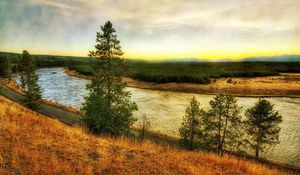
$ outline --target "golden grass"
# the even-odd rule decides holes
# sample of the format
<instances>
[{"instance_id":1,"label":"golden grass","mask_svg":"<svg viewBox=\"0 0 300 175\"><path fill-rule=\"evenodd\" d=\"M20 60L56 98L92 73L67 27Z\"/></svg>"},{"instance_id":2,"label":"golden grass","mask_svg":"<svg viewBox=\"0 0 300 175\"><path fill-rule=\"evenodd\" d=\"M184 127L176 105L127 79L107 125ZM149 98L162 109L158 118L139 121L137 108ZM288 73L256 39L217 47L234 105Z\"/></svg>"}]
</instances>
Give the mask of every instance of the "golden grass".
<instances>
[{"instance_id":1,"label":"golden grass","mask_svg":"<svg viewBox=\"0 0 300 175\"><path fill-rule=\"evenodd\" d=\"M0 96L0 174L115 174L171 174L169 175L180 174L242 174L260 175L271 174L289 174L276 169L271 169L265 166L249 161L242 160L232 156L226 155L220 158L216 155L211 153L195 152L190 152L162 146L147 141L143 143L138 142L124 138L115 139L95 136L86 133L83 129L74 127L68 126L56 120L48 118L12 102L4 97Z\"/></svg>"}]
</instances>

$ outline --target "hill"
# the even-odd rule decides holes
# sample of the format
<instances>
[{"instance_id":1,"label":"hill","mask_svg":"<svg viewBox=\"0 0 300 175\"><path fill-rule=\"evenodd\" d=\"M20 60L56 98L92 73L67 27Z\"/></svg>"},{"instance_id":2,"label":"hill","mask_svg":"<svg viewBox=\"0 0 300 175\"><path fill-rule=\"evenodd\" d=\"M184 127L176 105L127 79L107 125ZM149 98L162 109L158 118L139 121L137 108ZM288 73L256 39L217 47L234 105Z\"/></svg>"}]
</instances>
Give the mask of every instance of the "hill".
<instances>
[{"instance_id":1,"label":"hill","mask_svg":"<svg viewBox=\"0 0 300 175\"><path fill-rule=\"evenodd\" d=\"M99 137L86 133L82 128L69 126L30 110L10 101L2 96L0 96L0 174L289 174L277 169L272 169L254 162L242 160L232 156L226 155L221 158L212 153L194 152L189 152L159 145L149 142L140 143L135 141L124 138L113 139L106 137Z\"/></svg>"},{"instance_id":2,"label":"hill","mask_svg":"<svg viewBox=\"0 0 300 175\"><path fill-rule=\"evenodd\" d=\"M148 62L237 62L288 62L300 62L300 55L280 55L276 56L268 56L248 57L236 60L229 58L210 59L202 58L176 58L172 59L172 58L164 60L150 61ZM81 62L89 63L93 60L89 57L85 56L71 56L55 55L51 55L36 54L32 55L36 58L43 59L57 59L55 58L64 59L69 59ZM17 59L20 55L20 53L6 52L0 51L0 55L6 55L13 59L13 60ZM131 58L125 60L128 60L131 62L143 62L146 60L140 59L129 59Z\"/></svg>"}]
</instances>

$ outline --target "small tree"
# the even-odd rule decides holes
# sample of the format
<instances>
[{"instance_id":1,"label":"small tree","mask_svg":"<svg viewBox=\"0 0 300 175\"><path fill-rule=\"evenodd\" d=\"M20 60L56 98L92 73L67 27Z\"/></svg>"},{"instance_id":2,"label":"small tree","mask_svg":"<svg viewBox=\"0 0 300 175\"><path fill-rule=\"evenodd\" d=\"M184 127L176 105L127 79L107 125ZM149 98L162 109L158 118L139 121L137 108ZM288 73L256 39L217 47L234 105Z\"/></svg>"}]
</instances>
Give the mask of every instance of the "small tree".
<instances>
[{"instance_id":1,"label":"small tree","mask_svg":"<svg viewBox=\"0 0 300 175\"><path fill-rule=\"evenodd\" d=\"M139 138L143 141L145 138L151 126L150 122L147 116L145 115L147 114L143 114L141 121L139 123L140 131Z\"/></svg>"},{"instance_id":2,"label":"small tree","mask_svg":"<svg viewBox=\"0 0 300 175\"><path fill-rule=\"evenodd\" d=\"M221 155L223 155L224 149L236 149L242 144L242 140L239 140L242 138L241 125L241 117L240 113L241 109L237 104L237 99L231 95L227 94L219 94L212 99L209 103L211 108L208 113L208 115L205 121L208 129L211 136L214 140L216 147L217 152Z\"/></svg>"},{"instance_id":3,"label":"small tree","mask_svg":"<svg viewBox=\"0 0 300 175\"><path fill-rule=\"evenodd\" d=\"M182 145L187 148L191 150L195 149L196 148L200 145L199 138L199 137L203 136L204 131L203 130L203 118L205 113L203 109L200 109L200 103L195 99L197 98L193 97L190 102L190 104L186 109L185 115L183 118L182 126L179 130L181 138Z\"/></svg>"},{"instance_id":4,"label":"small tree","mask_svg":"<svg viewBox=\"0 0 300 175\"><path fill-rule=\"evenodd\" d=\"M259 151L263 151L265 149L266 145L271 145L278 144L279 142L279 137L280 127L278 126L282 121L282 117L278 112L273 109L274 105L273 105L268 101L264 99L259 99L257 103L251 108L247 109L245 114L246 118L245 124L246 128L246 132L248 136L248 142L251 147L255 150L255 155L257 159L259 156Z\"/></svg>"},{"instance_id":5,"label":"small tree","mask_svg":"<svg viewBox=\"0 0 300 175\"><path fill-rule=\"evenodd\" d=\"M25 97L24 102L26 106L34 110L38 108L38 102L41 98L41 90L37 82L38 81L38 77L35 73L35 68L32 57L31 56L28 51L24 50L23 53L22 57L19 63L20 64L19 66L21 69L21 73L20 71L21 77L21 86L25 94Z\"/></svg>"},{"instance_id":6,"label":"small tree","mask_svg":"<svg viewBox=\"0 0 300 175\"><path fill-rule=\"evenodd\" d=\"M89 96L87 97L82 109L84 115L82 118L82 122L86 124L92 132L99 134L104 133L116 136L126 134L130 131L130 127L135 120L132 115L134 110L137 110L137 105L130 100L131 94L130 92L124 90L125 85L122 81L122 77L125 72L125 68L123 60L121 57L123 53L121 49L120 42L117 38L116 34L111 22L107 21L101 28L101 32L97 32L95 50L90 52L89 56L95 58L96 60L93 66L95 74L91 82L87 87L89 91Z\"/></svg>"},{"instance_id":7,"label":"small tree","mask_svg":"<svg viewBox=\"0 0 300 175\"><path fill-rule=\"evenodd\" d=\"M5 61L6 57L3 55L1 55L0 60L0 76L5 76L5 72L6 68L5 65Z\"/></svg>"},{"instance_id":8,"label":"small tree","mask_svg":"<svg viewBox=\"0 0 300 175\"><path fill-rule=\"evenodd\" d=\"M0 76L1 76L11 79L12 68L11 67L11 61L8 56L1 56L0 61Z\"/></svg>"}]
</instances>

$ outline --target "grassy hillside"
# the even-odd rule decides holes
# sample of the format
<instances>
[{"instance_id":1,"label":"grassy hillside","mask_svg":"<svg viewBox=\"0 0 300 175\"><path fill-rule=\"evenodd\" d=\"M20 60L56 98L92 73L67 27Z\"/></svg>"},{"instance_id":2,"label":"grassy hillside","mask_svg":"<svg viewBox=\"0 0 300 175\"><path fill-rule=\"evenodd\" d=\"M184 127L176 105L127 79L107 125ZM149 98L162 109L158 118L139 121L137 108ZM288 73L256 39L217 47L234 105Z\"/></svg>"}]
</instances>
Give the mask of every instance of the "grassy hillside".
<instances>
[{"instance_id":1,"label":"grassy hillside","mask_svg":"<svg viewBox=\"0 0 300 175\"><path fill-rule=\"evenodd\" d=\"M1 96L0 97L0 174L171 174L257 174L288 174L288 173L266 167L256 163L235 158L227 155L221 158L214 154L198 152L188 152L162 146L147 142L141 144L137 142L123 138L119 139L114 139L89 135L79 128L68 126L57 121L43 116L12 102Z\"/></svg>"}]
</instances>

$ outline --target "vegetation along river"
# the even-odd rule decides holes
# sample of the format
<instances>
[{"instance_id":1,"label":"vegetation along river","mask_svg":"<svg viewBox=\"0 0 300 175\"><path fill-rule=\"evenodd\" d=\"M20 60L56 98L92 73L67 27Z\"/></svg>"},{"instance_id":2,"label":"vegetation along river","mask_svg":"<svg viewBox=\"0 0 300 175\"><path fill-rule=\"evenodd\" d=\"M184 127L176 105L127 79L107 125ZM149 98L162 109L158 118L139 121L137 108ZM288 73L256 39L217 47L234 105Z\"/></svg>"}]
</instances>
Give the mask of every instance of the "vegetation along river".
<instances>
[{"instance_id":1,"label":"vegetation along river","mask_svg":"<svg viewBox=\"0 0 300 175\"><path fill-rule=\"evenodd\" d=\"M207 109L209 101L212 99L213 95L171 92L163 91L139 89L135 88L125 88L132 92L132 100L137 103L139 110L133 114L139 119L144 113L148 116L151 122L152 130L173 136L178 136L178 130L181 124L185 109L192 97L195 96L203 108ZM283 117L283 121L281 124L280 143L274 147L270 147L261 155L265 158L281 162L295 165L300 167L300 98L272 97L266 98L275 105L275 109L278 110ZM39 77L39 84L42 89L42 95L44 99L50 100L79 109L84 101L84 98L88 93L85 88L89 80L82 79L69 76L64 72L63 68L46 68L37 70L37 73ZM243 113L248 108L253 106L258 99L259 98L245 97L238 97L238 104L243 107ZM17 77L18 84L20 78Z\"/></svg>"}]
</instances>

